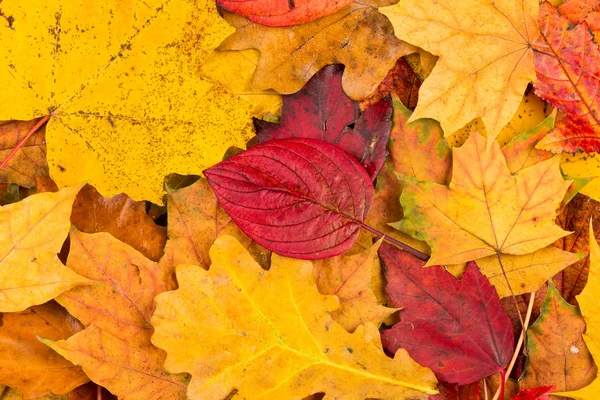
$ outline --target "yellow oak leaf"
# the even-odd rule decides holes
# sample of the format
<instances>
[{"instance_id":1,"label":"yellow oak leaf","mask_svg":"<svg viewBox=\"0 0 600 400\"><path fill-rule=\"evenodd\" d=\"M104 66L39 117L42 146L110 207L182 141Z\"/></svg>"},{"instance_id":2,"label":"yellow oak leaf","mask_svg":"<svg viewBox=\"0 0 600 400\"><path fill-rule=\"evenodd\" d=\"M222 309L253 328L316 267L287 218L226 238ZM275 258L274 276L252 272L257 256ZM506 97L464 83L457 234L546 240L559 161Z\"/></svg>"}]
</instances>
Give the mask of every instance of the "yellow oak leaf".
<instances>
[{"instance_id":1,"label":"yellow oak leaf","mask_svg":"<svg viewBox=\"0 0 600 400\"><path fill-rule=\"evenodd\" d=\"M366 322L371 322L377 326L398 309L385 307L379 303L377 298L371 288L371 284L373 276L373 270L380 270L380 262L377 252L382 240L374 244L366 251L349 256L341 255L327 259L314 261L314 275L319 292L326 295L336 295L340 301L340 307L331 313L333 319L342 325L347 331L352 332L360 325Z\"/></svg>"},{"instance_id":2,"label":"yellow oak leaf","mask_svg":"<svg viewBox=\"0 0 600 400\"><path fill-rule=\"evenodd\" d=\"M106 233L87 234L71 229L71 246L67 264L73 270L97 282L97 284L74 289L59 296L56 300L85 325L86 329L65 340L54 341L43 338L43 342L73 363L81 366L90 379L109 390L120 398L138 398L143 399L164 398L185 399L186 377L182 375L170 374L163 368L165 354L151 344L150 339L153 332L150 320L154 306L154 298L157 294L174 287L171 271L148 259L128 245L123 243Z\"/></svg>"},{"instance_id":3,"label":"yellow oak leaf","mask_svg":"<svg viewBox=\"0 0 600 400\"><path fill-rule=\"evenodd\" d=\"M0 30L0 79L3 83L1 119L27 120L51 114L46 130L50 173L60 188L86 180L107 198L125 191L134 200L149 200L160 205L163 193L163 178L170 173L196 174L221 160L221 156L230 145L243 146L252 131L248 105L217 83L198 78L198 71L207 55L233 30L218 15L214 1L204 0L141 1L129 0L109 0L100 2L64 1L59 2L6 0L2 2L2 14L12 16L12 28Z\"/></svg>"},{"instance_id":4,"label":"yellow oak leaf","mask_svg":"<svg viewBox=\"0 0 600 400\"><path fill-rule=\"evenodd\" d=\"M61 307L56 302L52 301L41 305L32 307L22 312L0 314L0 376L0 382L18 390L28 398L40 397L49 393L64 394L89 381L81 369L57 354L39 341L36 335L50 338L56 340L67 338L78 331L76 321ZM0 384L0 399L5 399L2 389Z\"/></svg>"},{"instance_id":5,"label":"yellow oak leaf","mask_svg":"<svg viewBox=\"0 0 600 400\"><path fill-rule=\"evenodd\" d=\"M22 311L31 306L43 303L76 286L90 284L91 281L77 274L63 265L57 256L66 238L70 225L70 215L74 199L82 185L63 189L55 193L42 193L34 195L16 203L0 207L0 279L0 312L13 312Z\"/></svg>"},{"instance_id":6,"label":"yellow oak leaf","mask_svg":"<svg viewBox=\"0 0 600 400\"><path fill-rule=\"evenodd\" d=\"M508 168L498 142L492 141L490 150L486 151L486 139L474 131L462 147L453 149L453 170L451 183L447 186L432 182L420 182L412 178L400 176L404 184L401 202L404 209L404 219L393 225L417 239L426 241L432 247L432 256L426 265L455 264L490 256L498 256L502 254L521 255L531 253L550 244L569 233L555 225L556 211L570 182L564 181L559 168L559 158L555 157L524 169L513 175Z\"/></svg>"},{"instance_id":7,"label":"yellow oak leaf","mask_svg":"<svg viewBox=\"0 0 600 400\"><path fill-rule=\"evenodd\" d=\"M588 277L586 285L582 292L576 297L582 314L585 320L586 326L586 330L583 335L585 343L592 355L596 364L600 363L600 314L598 314L598 299L600 295L600 247L596 240L592 226L592 221L590 220L589 236L590 250L590 264ZM571 398L585 400L594 400L600 398L600 380L596 377L591 384L578 390L564 393L556 393L562 394Z\"/></svg>"},{"instance_id":8,"label":"yellow oak leaf","mask_svg":"<svg viewBox=\"0 0 600 400\"><path fill-rule=\"evenodd\" d=\"M419 102L410 121L422 118L433 118L439 121L446 135L450 135L477 117L481 117L486 127L491 142L511 119L518 107L528 83L536 79L533 62L533 53L530 44L540 34L537 22L539 4L537 0L477 0L465 1L443 0L404 0L394 5L379 10L391 20L397 37L440 57L433 70L424 82L419 92Z\"/></svg>"},{"instance_id":9,"label":"yellow oak leaf","mask_svg":"<svg viewBox=\"0 0 600 400\"><path fill-rule=\"evenodd\" d=\"M398 40L393 33L393 29L389 21L371 5L355 2L333 14L298 26L272 28L255 23L233 14L225 13L224 17L238 30L220 45L219 50L245 50L251 48L260 50L260 58L252 80L252 87L259 90L272 88L283 94L296 93L320 69L329 64L344 64L345 68L341 83L347 95L355 100L363 99L372 94L401 56L418 51L415 47Z\"/></svg>"},{"instance_id":10,"label":"yellow oak leaf","mask_svg":"<svg viewBox=\"0 0 600 400\"><path fill-rule=\"evenodd\" d=\"M370 323L359 326L353 334L346 332L330 315L338 306L338 298L319 294L313 277L312 263L273 255L271 270L265 272L235 238L221 235L210 250L212 264L208 272L191 264L177 267L178 290L159 294L156 299L157 308L151 321L156 330L152 338L153 343L167 352L166 369L172 372L189 372L192 376L188 390L189 398L226 398L234 389L240 398L265 399L300 399L316 392L325 392L327 396L361 400L365 398L402 399L426 393L435 393L436 380L432 372L411 360L406 351L400 350L392 360L383 353L378 330Z\"/></svg>"}]
</instances>

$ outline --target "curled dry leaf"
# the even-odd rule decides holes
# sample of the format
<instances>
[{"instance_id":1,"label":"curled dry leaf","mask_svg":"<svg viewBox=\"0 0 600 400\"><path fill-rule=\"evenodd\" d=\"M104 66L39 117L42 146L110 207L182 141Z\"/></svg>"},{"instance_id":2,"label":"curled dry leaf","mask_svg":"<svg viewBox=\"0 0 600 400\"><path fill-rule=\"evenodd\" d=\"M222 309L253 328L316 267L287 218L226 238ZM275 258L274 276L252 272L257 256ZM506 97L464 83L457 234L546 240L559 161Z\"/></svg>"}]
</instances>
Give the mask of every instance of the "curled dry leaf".
<instances>
[{"instance_id":1,"label":"curled dry leaf","mask_svg":"<svg viewBox=\"0 0 600 400\"><path fill-rule=\"evenodd\" d=\"M560 14L550 3L546 2L540 8L539 22L541 34L539 39L533 44L537 81L534 85L538 95L565 113L566 117L557 123L555 129L540 142L538 147L555 153L568 152L573 153L577 151L594 152L600 151L600 97L597 93L600 89L600 51L585 23L572 28L568 19Z\"/></svg>"},{"instance_id":2,"label":"curled dry leaf","mask_svg":"<svg viewBox=\"0 0 600 400\"><path fill-rule=\"evenodd\" d=\"M276 139L284 139L296 137L321 140L335 145L354 157L362 164L374 180L386 160L386 149L391 127L392 106L388 99L382 100L361 112L358 103L349 98L343 91L341 86L343 65L331 65L323 68L297 93L283 97L282 117L279 124L255 120L257 135L261 143Z\"/></svg>"},{"instance_id":3,"label":"curled dry leaf","mask_svg":"<svg viewBox=\"0 0 600 400\"><path fill-rule=\"evenodd\" d=\"M588 385L596 377L597 371L594 361L583 340L582 335L586 328L585 322L578 307L568 304L560 295L554 285L550 283L539 317L527 330L527 345L528 355L523 374L519 381L519 385L521 389L533 388L548 385L555 385L555 391L565 392L575 390Z\"/></svg>"},{"instance_id":4,"label":"curled dry leaf","mask_svg":"<svg viewBox=\"0 0 600 400\"><path fill-rule=\"evenodd\" d=\"M56 193L42 193L33 195L21 201L0 208L0 243L0 293L0 312L13 312L22 311L33 305L41 304L76 286L91 284L89 280L77 274L63 265L57 256L66 238L70 225L69 219L74 199L81 186L64 188Z\"/></svg>"},{"instance_id":5,"label":"curled dry leaf","mask_svg":"<svg viewBox=\"0 0 600 400\"><path fill-rule=\"evenodd\" d=\"M64 357L81 367L93 381L105 387L120 398L158 398L185 399L186 376L170 374L163 369L165 354L149 342L153 331L150 321L154 306L154 296L173 287L171 271L147 259L140 253L106 233L85 234L74 229L70 232L71 247L67 264L73 270L97 282L98 284L72 290L58 297L57 301L85 325L86 329L65 340L53 341L46 338L41 340Z\"/></svg>"},{"instance_id":6,"label":"curled dry leaf","mask_svg":"<svg viewBox=\"0 0 600 400\"><path fill-rule=\"evenodd\" d=\"M472 383L505 369L513 352L514 341L511 321L503 311L494 289L473 262L469 263L461 281L439 266L423 269L424 262L384 242L380 250L380 255L385 266L388 283L386 289L395 307L401 308L400 315L401 321L382 333L382 340L385 349L393 354L399 349L405 349L417 362L432 369L440 380L461 385Z\"/></svg>"},{"instance_id":7,"label":"curled dry leaf","mask_svg":"<svg viewBox=\"0 0 600 400\"><path fill-rule=\"evenodd\" d=\"M161 294L156 298L157 308L151 320L157 331L152 338L153 343L167 352L166 368L172 372L190 372L192 377L188 390L188 397L225 398L235 389L239 397L257 399L298 399L321 391L334 398L342 396L355 400L367 398L402 399L426 393L435 393L436 381L431 371L412 361L405 351L400 351L392 360L383 353L377 329L371 324L362 325L351 335L331 319L330 313L338 307L338 300L333 296L319 295L314 280L311 262L274 256L271 269L265 272L233 237L220 236L210 250L212 264L208 272L190 264L177 267L178 290Z\"/></svg>"},{"instance_id":8,"label":"curled dry leaf","mask_svg":"<svg viewBox=\"0 0 600 400\"><path fill-rule=\"evenodd\" d=\"M146 199L159 204L163 194L163 177L170 173L193 174L219 161L223 152L231 145L243 146L251 134L250 106L225 90L221 85L198 78L197 73L205 58L232 30L218 15L214 0L180 0L164 1L108 0L100 3L69 0L58 3L34 0L28 2L2 1L3 15L11 15L16 29L3 29L0 33L0 81L4 82L0 119L28 120L52 114L47 129L48 162L51 175L60 187L86 181L98 189L101 194L110 196L125 192L136 201Z\"/></svg>"},{"instance_id":9,"label":"curled dry leaf","mask_svg":"<svg viewBox=\"0 0 600 400\"><path fill-rule=\"evenodd\" d=\"M350 3L354 0L331 0L327 1L315 0L296 0L291 2L287 0L217 0L217 5L229 11L245 17L253 21L266 26L279 27L303 24L336 12Z\"/></svg>"},{"instance_id":10,"label":"curled dry leaf","mask_svg":"<svg viewBox=\"0 0 600 400\"><path fill-rule=\"evenodd\" d=\"M320 259L338 255L351 248L357 237L360 228L373 202L373 187L369 176L364 168L352 157L335 146L318 140L294 138L268 141L230 158L205 171L208 181L222 206L245 234L262 246L279 254L302 259Z\"/></svg>"},{"instance_id":11,"label":"curled dry leaf","mask_svg":"<svg viewBox=\"0 0 600 400\"><path fill-rule=\"evenodd\" d=\"M278 93L287 94L298 92L315 73L328 64L342 64L346 66L342 80L342 86L347 95L356 100L367 97L373 93L379 84L401 56L415 52L416 48L401 41L394 36L393 29L389 21L372 6L355 2L333 14L302 25L284 28L270 28L249 21L233 14L226 14L225 18L238 30L220 45L219 50L243 50L251 48L259 50L261 55L252 83L253 87L259 90L274 88Z\"/></svg>"},{"instance_id":12,"label":"curled dry leaf","mask_svg":"<svg viewBox=\"0 0 600 400\"><path fill-rule=\"evenodd\" d=\"M36 175L48 176L48 166L46 160L45 127L42 127L29 138L17 153L15 153L5 167L0 170L0 183L15 183L20 186L30 188L35 187L35 179ZM30 121L8 121L0 122L0 162L4 161L15 147L36 124L38 120Z\"/></svg>"},{"instance_id":13,"label":"curled dry leaf","mask_svg":"<svg viewBox=\"0 0 600 400\"><path fill-rule=\"evenodd\" d=\"M64 394L89 381L80 367L74 365L40 342L38 336L47 337L54 340L64 339L77 332L79 328L71 316L61 307L53 301L41 305L32 307L22 312L0 313L0 370L0 382L16 389L27 398L35 398L51 393ZM4 400L2 392L0 384L0 399Z\"/></svg>"},{"instance_id":14,"label":"curled dry leaf","mask_svg":"<svg viewBox=\"0 0 600 400\"><path fill-rule=\"evenodd\" d=\"M439 121L446 135L450 135L477 117L481 117L487 129L489 138L494 139L515 113L529 82L535 80L532 51L529 43L538 36L537 17L539 5L537 0L482 0L468 1L440 0L404 0L394 5L380 10L393 24L397 37L440 57L432 71L419 90L419 102L410 121L422 118L433 118Z\"/></svg>"}]
</instances>

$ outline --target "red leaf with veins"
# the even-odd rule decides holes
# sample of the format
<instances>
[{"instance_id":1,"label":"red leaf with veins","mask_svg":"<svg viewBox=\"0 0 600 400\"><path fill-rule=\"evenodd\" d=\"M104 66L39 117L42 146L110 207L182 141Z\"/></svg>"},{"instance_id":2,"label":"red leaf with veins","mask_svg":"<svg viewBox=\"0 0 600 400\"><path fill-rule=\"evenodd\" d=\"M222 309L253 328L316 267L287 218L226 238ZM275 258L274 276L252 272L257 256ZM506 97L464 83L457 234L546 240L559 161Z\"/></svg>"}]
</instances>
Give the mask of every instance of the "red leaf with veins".
<instances>
[{"instance_id":1,"label":"red leaf with veins","mask_svg":"<svg viewBox=\"0 0 600 400\"><path fill-rule=\"evenodd\" d=\"M541 386L543 387L532 388L523 390L511 397L511 400L548 400L551 392L555 389L555 386Z\"/></svg>"},{"instance_id":2,"label":"red leaf with veins","mask_svg":"<svg viewBox=\"0 0 600 400\"><path fill-rule=\"evenodd\" d=\"M279 27L296 25L306 23L315 19L334 13L352 2L354 0L217 0L217 5L260 24L267 26Z\"/></svg>"},{"instance_id":3,"label":"red leaf with veins","mask_svg":"<svg viewBox=\"0 0 600 400\"><path fill-rule=\"evenodd\" d=\"M560 15L552 4L545 2L539 9L540 36L532 45L534 52L534 63L538 80L534 85L536 94L564 112L567 117L557 123L554 129L538 144L538 148L556 153L581 151L590 152L600 152L600 52L589 31L586 23L573 27L565 16Z\"/></svg>"},{"instance_id":4,"label":"red leaf with veins","mask_svg":"<svg viewBox=\"0 0 600 400\"><path fill-rule=\"evenodd\" d=\"M245 234L262 246L281 255L305 259L319 259L335 256L351 248L358 235L359 229L373 203L374 189L369 176L363 167L352 157L335 146L318 140L294 138L269 141L230 158L204 171L205 176L222 206Z\"/></svg>"},{"instance_id":5,"label":"red leaf with veins","mask_svg":"<svg viewBox=\"0 0 600 400\"><path fill-rule=\"evenodd\" d=\"M424 262L384 242L378 251L386 270L387 285L386 290L394 306L402 309L400 313L401 321L382 333L383 348L394 354L399 348L405 348L416 362L433 370L440 381L463 385L475 382L504 369L512 356L514 341L511 321L502 308L496 291L479 271L474 262L469 262L461 281L439 266L422 269Z\"/></svg>"},{"instance_id":6,"label":"red leaf with veins","mask_svg":"<svg viewBox=\"0 0 600 400\"><path fill-rule=\"evenodd\" d=\"M377 102L361 113L358 103L347 96L342 89L342 76L344 67L340 65L331 65L323 68L297 93L283 97L282 116L280 123L271 123L260 120L255 120L257 135L261 143L274 139L283 139L297 137L321 140L336 145L360 161L374 180L384 164L386 156L386 147L391 128L392 105L389 96Z\"/></svg>"}]
</instances>

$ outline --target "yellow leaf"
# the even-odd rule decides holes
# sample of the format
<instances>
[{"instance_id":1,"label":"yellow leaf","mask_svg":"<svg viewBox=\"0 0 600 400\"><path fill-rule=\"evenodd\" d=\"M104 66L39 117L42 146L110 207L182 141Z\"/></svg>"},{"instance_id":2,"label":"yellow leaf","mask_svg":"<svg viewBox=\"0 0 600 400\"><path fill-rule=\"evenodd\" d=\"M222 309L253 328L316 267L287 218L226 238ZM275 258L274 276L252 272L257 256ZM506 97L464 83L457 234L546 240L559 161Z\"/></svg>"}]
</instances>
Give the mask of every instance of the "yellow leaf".
<instances>
[{"instance_id":1,"label":"yellow leaf","mask_svg":"<svg viewBox=\"0 0 600 400\"><path fill-rule=\"evenodd\" d=\"M204 0L141 1L113 0L90 2L71 0L58 2L6 0L2 2L2 12L14 19L12 28L0 31L0 79L3 83L1 119L27 120L46 115L53 115L47 127L48 161L51 175L60 187L86 180L107 197L125 192L136 201L145 199L161 204L164 176L170 173L195 174L220 161L223 153L231 145L242 146L251 135L250 106L217 84L197 77L198 71L206 56L233 30L218 16L214 1Z\"/></svg>"},{"instance_id":2,"label":"yellow leaf","mask_svg":"<svg viewBox=\"0 0 600 400\"><path fill-rule=\"evenodd\" d=\"M584 258L584 253L572 253L561 250L554 246L550 246L541 249L529 254L521 255L509 255L505 254L501 255L502 268L496 255L478 259L477 263L482 272L496 289L500 297L504 297L532 292L537 290L550 278L568 266ZM512 293L508 286L504 277L502 267L511 285Z\"/></svg>"},{"instance_id":3,"label":"yellow leaf","mask_svg":"<svg viewBox=\"0 0 600 400\"><path fill-rule=\"evenodd\" d=\"M381 270L378 252L381 240L366 251L349 256L343 255L314 262L314 273L317 287L320 293L328 295L336 295L340 301L340 307L331 314L334 320L341 324L347 331L352 332L360 325L366 322L371 322L378 326L397 309L386 307L380 304L371 288L373 270Z\"/></svg>"},{"instance_id":4,"label":"yellow leaf","mask_svg":"<svg viewBox=\"0 0 600 400\"><path fill-rule=\"evenodd\" d=\"M581 178L592 177L600 177L600 156L596 153L576 153L578 154L561 153L562 161L561 165L565 174L575 177ZM600 179L597 178L593 180L579 192L586 195L600 202Z\"/></svg>"},{"instance_id":5,"label":"yellow leaf","mask_svg":"<svg viewBox=\"0 0 600 400\"><path fill-rule=\"evenodd\" d=\"M280 95L276 92L272 90L258 90L252 89L251 82L252 77L257 67L259 57L259 52L253 49L239 51L213 51L207 58L201 69L201 76L212 79L222 84L233 93L239 96L252 106L251 115L257 118L261 118L266 115L270 115L279 117L281 113L282 100Z\"/></svg>"},{"instance_id":6,"label":"yellow leaf","mask_svg":"<svg viewBox=\"0 0 600 400\"><path fill-rule=\"evenodd\" d=\"M555 224L556 211L570 182L563 180L558 164L559 158L555 157L524 169L516 174L511 174L497 142L493 141L490 150L486 152L486 139L474 131L462 147L453 149L453 171L450 185L446 186L431 182L419 182L412 178L402 177L405 186L401 198L406 218L394 225L419 240L424 240L432 247L432 256L426 265L454 264L500 254L521 255L531 253L568 234Z\"/></svg>"},{"instance_id":7,"label":"yellow leaf","mask_svg":"<svg viewBox=\"0 0 600 400\"><path fill-rule=\"evenodd\" d=\"M450 135L475 118L481 117L487 129L491 142L511 119L518 107L528 83L536 79L533 63L533 53L529 45L539 34L537 19L539 6L537 0L475 0L465 1L443 0L404 0L380 11L389 18L398 37L439 57L433 71L424 82L419 92L419 102L410 121L427 117L439 120L446 135Z\"/></svg>"},{"instance_id":8,"label":"yellow leaf","mask_svg":"<svg viewBox=\"0 0 600 400\"><path fill-rule=\"evenodd\" d=\"M586 330L583 336L586 344L593 357L597 365L600 361L600 315L598 312L598 299L600 296L600 247L597 242L592 228L592 221L590 220L589 236L590 250L590 265L588 277L586 285L583 291L576 297L582 314L586 323ZM597 376L594 381L589 385L576 391L563 393L564 395L575 399L590 400L595 400L600 398L600 381Z\"/></svg>"},{"instance_id":9,"label":"yellow leaf","mask_svg":"<svg viewBox=\"0 0 600 400\"><path fill-rule=\"evenodd\" d=\"M19 202L0 208L0 280L0 312L11 312L22 311L31 306L43 303L76 286L90 284L89 280L75 273L61 263L57 256L67 235L70 225L69 219L74 198L82 185L63 189L55 193L44 193L33 195Z\"/></svg>"},{"instance_id":10,"label":"yellow leaf","mask_svg":"<svg viewBox=\"0 0 600 400\"><path fill-rule=\"evenodd\" d=\"M389 21L374 8L366 4L354 3L333 14L298 26L273 28L254 23L235 15L226 13L225 18L238 30L221 44L218 50L243 50L251 48L259 50L261 55L252 83L253 88L260 90L272 88L281 93L288 94L298 91L315 73L328 64L342 64L346 66L342 80L342 86L347 95L355 100L366 98L372 93L401 56L415 52L416 48L398 40L394 35Z\"/></svg>"},{"instance_id":11,"label":"yellow leaf","mask_svg":"<svg viewBox=\"0 0 600 400\"><path fill-rule=\"evenodd\" d=\"M220 236L210 250L212 264L208 272L196 266L180 265L176 271L180 289L158 295L156 299L157 307L152 319L156 331L152 338L154 344L167 351L166 369L173 372L189 372L193 376L187 393L190 398L225 398L234 388L240 398L263 399L300 399L315 392L324 392L333 398L344 396L349 400L373 397L384 399L402 399L424 393L435 393L436 379L431 371L418 365L402 349L392 360L383 353L378 331L372 323L363 324L351 335L329 316L338 306L337 297L319 295L313 277L312 264L308 261L289 259L273 255L271 270L263 271L234 237Z\"/></svg>"}]
</instances>

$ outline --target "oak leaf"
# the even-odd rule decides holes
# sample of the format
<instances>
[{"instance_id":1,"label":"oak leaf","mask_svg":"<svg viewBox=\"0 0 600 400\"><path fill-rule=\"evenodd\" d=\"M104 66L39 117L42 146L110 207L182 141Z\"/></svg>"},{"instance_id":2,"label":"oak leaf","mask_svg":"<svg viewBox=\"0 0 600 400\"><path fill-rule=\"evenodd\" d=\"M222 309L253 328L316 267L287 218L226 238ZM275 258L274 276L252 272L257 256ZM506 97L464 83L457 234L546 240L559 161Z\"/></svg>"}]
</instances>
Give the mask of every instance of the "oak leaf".
<instances>
[{"instance_id":1,"label":"oak leaf","mask_svg":"<svg viewBox=\"0 0 600 400\"><path fill-rule=\"evenodd\" d=\"M71 316L55 302L50 302L32 307L22 312L0 314L0 367L0 399L4 400L1 384L5 384L17 389L27 398L39 397L49 393L64 394L89 381L89 379L80 368L74 365L43 344L38 341L37 336L42 336L57 340L67 338L78 331L77 325Z\"/></svg>"},{"instance_id":2,"label":"oak leaf","mask_svg":"<svg viewBox=\"0 0 600 400\"><path fill-rule=\"evenodd\" d=\"M106 233L87 234L71 229L71 247L66 266L98 283L84 288L77 288L61 295L56 300L85 325L86 329L65 340L54 341L43 338L43 342L76 365L80 365L93 381L105 387L120 398L185 398L186 377L180 375L168 374L163 367L165 354L149 342L153 331L150 321L154 306L154 298L157 294L174 287L170 270L145 258L142 254Z\"/></svg>"},{"instance_id":3,"label":"oak leaf","mask_svg":"<svg viewBox=\"0 0 600 400\"><path fill-rule=\"evenodd\" d=\"M268 141L230 158L212 167L204 172L219 202L243 232L260 245L281 255L307 259L320 259L338 255L351 248L373 202L373 188L370 177L362 166L352 157L334 145L314 139L292 138Z\"/></svg>"},{"instance_id":4,"label":"oak leaf","mask_svg":"<svg viewBox=\"0 0 600 400\"><path fill-rule=\"evenodd\" d=\"M446 186L431 182L420 182L410 177L401 177L405 187L401 197L405 215L395 226L417 239L426 241L432 247L432 256L426 265L453 264L501 254L521 255L531 253L568 234L554 223L557 209L570 182L563 180L558 166L559 158L555 157L524 169L516 174L511 174L498 144L494 141L486 152L486 139L474 131L462 148L453 149L453 164L452 181Z\"/></svg>"},{"instance_id":5,"label":"oak leaf","mask_svg":"<svg viewBox=\"0 0 600 400\"><path fill-rule=\"evenodd\" d=\"M536 94L565 113L566 117L558 122L554 130L539 143L538 147L555 153L583 151L588 152L600 151L600 98L597 94L600 89L600 51L585 23L572 27L568 19L560 14L551 4L546 2L540 7L540 38L533 45L535 50L534 61L538 80L535 84Z\"/></svg>"},{"instance_id":6,"label":"oak leaf","mask_svg":"<svg viewBox=\"0 0 600 400\"><path fill-rule=\"evenodd\" d=\"M20 186L30 188L35 187L35 175L48 175L48 166L46 160L45 127L42 127L29 138L17 153L15 153L5 167L0 170L0 183L15 183ZM9 154L38 121L34 120L32 121L8 121L0 122L0 160L5 160Z\"/></svg>"},{"instance_id":7,"label":"oak leaf","mask_svg":"<svg viewBox=\"0 0 600 400\"><path fill-rule=\"evenodd\" d=\"M230 0L217 0L218 5L229 11L245 17L257 23L268 26L279 27L303 24L336 12L350 3L354 0L331 0L327 1L313 0L297 0L290 2L287 0L252 0L248 1Z\"/></svg>"},{"instance_id":8,"label":"oak leaf","mask_svg":"<svg viewBox=\"0 0 600 400\"><path fill-rule=\"evenodd\" d=\"M0 207L0 224L3 228L0 232L0 294L0 312L13 312L22 311L33 305L41 304L76 286L91 284L89 280L77 274L63 265L57 256L66 238L70 225L69 217L74 199L81 186L67 187L56 193L42 193L31 196L19 202Z\"/></svg>"},{"instance_id":9,"label":"oak leaf","mask_svg":"<svg viewBox=\"0 0 600 400\"><path fill-rule=\"evenodd\" d=\"M436 381L431 371L418 365L402 350L391 360L383 353L377 329L371 324L362 325L351 335L332 319L329 313L336 310L338 303L336 297L320 295L315 286L311 262L284 258L274 255L270 271L264 271L234 238L221 235L210 250L212 264L208 272L196 266L180 265L177 270L179 290L160 294L156 299L157 307L152 319L156 331L152 338L154 344L167 351L166 369L173 372L190 372L192 377L188 390L188 397L226 398L234 389L239 397L258 399L299 399L315 392L324 392L330 397L400 399L434 392Z\"/></svg>"},{"instance_id":10,"label":"oak leaf","mask_svg":"<svg viewBox=\"0 0 600 400\"><path fill-rule=\"evenodd\" d=\"M370 322L377 326L398 309L386 307L380 304L372 289L373 270L380 270L379 259L377 252L381 243L379 242L363 252L352 255L342 255L323 260L315 260L313 269L317 287L321 294L337 296L340 301L340 307L331 313L333 319L341 325L348 331L352 332L360 325L366 322Z\"/></svg>"},{"instance_id":11,"label":"oak leaf","mask_svg":"<svg viewBox=\"0 0 600 400\"><path fill-rule=\"evenodd\" d=\"M473 262L469 263L461 281L439 266L423 269L424 262L384 242L380 250L380 255L385 266L388 283L386 289L395 307L401 307L400 316L401 321L382 333L382 340L385 349L393 354L399 349L405 349L417 362L432 369L440 380L461 385L472 383L500 371L506 367L512 354L514 341L511 321L503 311L494 289Z\"/></svg>"},{"instance_id":12,"label":"oak leaf","mask_svg":"<svg viewBox=\"0 0 600 400\"><path fill-rule=\"evenodd\" d=\"M219 85L196 77L198 70L207 55L233 30L219 18L214 1L202 0L145 1L113 0L94 3L71 1L51 4L42 0L2 2L2 13L12 17L12 28L0 31L0 79L4 84L0 119L28 120L42 116L51 115L46 131L50 174L60 187L86 181L107 197L124 192L135 200L146 199L161 204L164 175L174 172L185 174L196 173L220 160L222 153L231 145L243 145L250 136L251 128L248 105Z\"/></svg>"},{"instance_id":13,"label":"oak leaf","mask_svg":"<svg viewBox=\"0 0 600 400\"><path fill-rule=\"evenodd\" d=\"M528 355L523 374L519 381L520 388L525 389L548 385L555 385L555 391L563 392L578 389L588 384L595 378L597 370L591 355L584 343L582 335L586 328L584 320L578 307L568 304L560 295L554 285L550 283L539 317L527 330L527 343Z\"/></svg>"},{"instance_id":14,"label":"oak leaf","mask_svg":"<svg viewBox=\"0 0 600 400\"><path fill-rule=\"evenodd\" d=\"M343 91L341 86L343 65L331 65L325 67L315 74L299 92L283 97L282 117L278 124L255 119L256 132L261 144L270 140L298 137L321 140L335 145L354 157L362 164L374 180L386 160L386 149L391 127L392 106L388 99L383 99L361 112L358 103L349 98Z\"/></svg>"},{"instance_id":15,"label":"oak leaf","mask_svg":"<svg viewBox=\"0 0 600 400\"><path fill-rule=\"evenodd\" d=\"M328 64L344 64L346 68L342 80L343 89L349 97L357 100L370 96L396 62L402 56L416 51L415 47L402 42L394 36L392 27L388 20L370 5L355 2L333 14L302 25L284 28L270 28L249 21L233 14L225 14L224 18L236 28L236 32L228 38L219 46L219 50L243 50L251 48L259 50L261 55L252 83L253 87L259 90L271 88L282 94L289 94L300 90L315 73Z\"/></svg>"},{"instance_id":16,"label":"oak leaf","mask_svg":"<svg viewBox=\"0 0 600 400\"><path fill-rule=\"evenodd\" d=\"M484 0L464 1L442 0L408 0L380 10L393 24L395 33L398 37L439 57L437 63L419 91L419 102L410 121L425 117L438 119L447 137L477 117L481 117L487 129L490 143L511 119L517 109L528 83L536 79L530 42L538 36L537 16L539 7L537 0Z\"/></svg>"}]
</instances>

